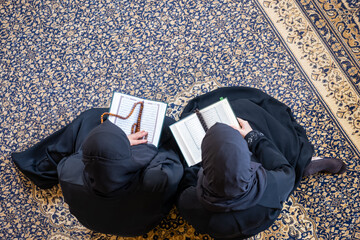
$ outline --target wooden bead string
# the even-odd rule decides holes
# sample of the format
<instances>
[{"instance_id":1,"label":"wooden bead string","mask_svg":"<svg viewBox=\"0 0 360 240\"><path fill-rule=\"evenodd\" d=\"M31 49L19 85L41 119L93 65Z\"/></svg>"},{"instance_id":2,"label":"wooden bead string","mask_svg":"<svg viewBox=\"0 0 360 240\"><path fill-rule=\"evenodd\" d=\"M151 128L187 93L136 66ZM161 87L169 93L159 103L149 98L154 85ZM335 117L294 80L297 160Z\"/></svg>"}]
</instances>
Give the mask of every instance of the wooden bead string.
<instances>
[{"instance_id":1,"label":"wooden bead string","mask_svg":"<svg viewBox=\"0 0 360 240\"><path fill-rule=\"evenodd\" d=\"M208 127L202 115L199 110L200 109L195 109L195 112L205 132L208 130Z\"/></svg>"},{"instance_id":2,"label":"wooden bead string","mask_svg":"<svg viewBox=\"0 0 360 240\"><path fill-rule=\"evenodd\" d=\"M124 120L129 118L133 113L137 105L140 104L140 110L137 118L137 122L132 125L131 130L131 134L135 133L140 131L140 125L144 103L143 101L139 102L135 102L129 114L125 117L115 114L108 112L103 113L101 116L101 123L103 123L103 119L104 115L107 115L117 117Z\"/></svg>"}]
</instances>

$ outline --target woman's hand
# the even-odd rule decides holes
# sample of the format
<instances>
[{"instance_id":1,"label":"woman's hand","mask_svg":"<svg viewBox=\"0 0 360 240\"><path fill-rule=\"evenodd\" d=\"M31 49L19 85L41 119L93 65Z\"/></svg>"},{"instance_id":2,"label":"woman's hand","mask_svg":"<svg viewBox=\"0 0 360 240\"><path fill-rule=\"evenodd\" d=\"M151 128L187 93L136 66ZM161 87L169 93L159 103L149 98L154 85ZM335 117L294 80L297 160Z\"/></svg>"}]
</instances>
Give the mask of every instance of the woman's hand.
<instances>
[{"instance_id":1,"label":"woman's hand","mask_svg":"<svg viewBox=\"0 0 360 240\"><path fill-rule=\"evenodd\" d=\"M147 138L148 132L142 130L142 131L131 134L127 136L130 142L130 144L131 146L147 143Z\"/></svg>"},{"instance_id":2,"label":"woman's hand","mask_svg":"<svg viewBox=\"0 0 360 240\"><path fill-rule=\"evenodd\" d=\"M237 118L237 119L239 123L240 127L238 126L232 126L234 125L230 126L233 127L236 131L237 129L244 138L249 132L251 132L253 130L249 123L247 122L249 121L246 121L240 118Z\"/></svg>"}]
</instances>

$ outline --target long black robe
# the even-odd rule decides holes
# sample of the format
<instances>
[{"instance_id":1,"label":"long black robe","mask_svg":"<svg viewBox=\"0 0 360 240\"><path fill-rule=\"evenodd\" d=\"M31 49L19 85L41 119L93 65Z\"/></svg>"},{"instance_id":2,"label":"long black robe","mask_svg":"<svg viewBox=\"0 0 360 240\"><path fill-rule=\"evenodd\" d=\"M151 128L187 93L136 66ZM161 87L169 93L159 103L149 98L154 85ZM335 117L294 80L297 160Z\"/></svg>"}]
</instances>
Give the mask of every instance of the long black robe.
<instances>
[{"instance_id":1,"label":"long black robe","mask_svg":"<svg viewBox=\"0 0 360 240\"><path fill-rule=\"evenodd\" d=\"M20 170L40 188L49 188L59 183L62 189L65 201L69 204L70 211L85 227L99 232L127 236L134 236L141 235L149 231L161 221L173 206L175 194L183 172L183 168L177 154L171 150L172 136L167 127L175 121L170 118L166 117L158 149L154 145L143 144L131 147L132 155L139 158L144 156L148 159L140 159L144 165L135 172L126 172L132 176L126 188L121 189L114 194L99 194L99 187L96 192L87 182L82 154L82 145L91 130L100 124L100 115L109 110L105 108L87 110L65 127L46 138L27 150L22 152L12 154L13 160ZM103 174L109 174L109 171L118 171L116 167L109 166ZM114 186L100 186L106 188L103 192L110 188ZM97 171L97 169L87 169L86 171Z\"/></svg>"},{"instance_id":2,"label":"long black robe","mask_svg":"<svg viewBox=\"0 0 360 240\"><path fill-rule=\"evenodd\" d=\"M265 135L256 139L249 148L253 155L252 160L261 163L267 173L267 185L264 193L258 204L246 210L225 212L213 212L205 209L197 197L196 188L198 178L197 173L201 167L201 163L192 167L185 169L184 176L179 187L179 195L177 204L180 214L201 233L207 233L218 239L243 239L254 235L268 228L276 219L281 211L283 203L299 184L305 167L309 164L313 153L313 147L307 139L305 130L295 121L290 110L287 106L259 90L245 87L230 87L219 89L195 98L188 103L180 117L183 118L190 114L197 108L201 109L217 101L222 97L227 98L237 116L249 122L252 127Z\"/></svg>"}]
</instances>

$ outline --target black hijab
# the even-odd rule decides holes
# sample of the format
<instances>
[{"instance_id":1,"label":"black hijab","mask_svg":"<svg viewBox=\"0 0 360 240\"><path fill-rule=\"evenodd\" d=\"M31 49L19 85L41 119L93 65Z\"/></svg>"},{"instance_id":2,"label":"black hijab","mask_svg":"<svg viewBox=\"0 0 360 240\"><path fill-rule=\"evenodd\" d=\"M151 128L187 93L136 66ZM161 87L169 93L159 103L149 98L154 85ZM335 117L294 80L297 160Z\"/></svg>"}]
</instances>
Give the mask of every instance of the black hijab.
<instances>
[{"instance_id":1,"label":"black hijab","mask_svg":"<svg viewBox=\"0 0 360 240\"><path fill-rule=\"evenodd\" d=\"M83 155L83 161L85 166L84 173L84 179L90 189L91 189L98 195L109 197L115 196L120 191L129 190L132 182L138 182L143 167L147 165L157 154L157 149L151 145L143 144L136 146L130 146L130 143L125 133L118 127L109 121L105 121L104 123L94 128L89 134L85 140L82 147Z\"/></svg>"},{"instance_id":2,"label":"black hijab","mask_svg":"<svg viewBox=\"0 0 360 240\"><path fill-rule=\"evenodd\" d=\"M264 168L258 163L251 161L251 155L246 142L239 132L226 124L217 123L207 131L201 146L202 152L202 167L198 173L197 194L200 201L204 207L211 211L220 212L236 211L246 209L257 204L262 196L266 186L266 173Z\"/></svg>"}]
</instances>

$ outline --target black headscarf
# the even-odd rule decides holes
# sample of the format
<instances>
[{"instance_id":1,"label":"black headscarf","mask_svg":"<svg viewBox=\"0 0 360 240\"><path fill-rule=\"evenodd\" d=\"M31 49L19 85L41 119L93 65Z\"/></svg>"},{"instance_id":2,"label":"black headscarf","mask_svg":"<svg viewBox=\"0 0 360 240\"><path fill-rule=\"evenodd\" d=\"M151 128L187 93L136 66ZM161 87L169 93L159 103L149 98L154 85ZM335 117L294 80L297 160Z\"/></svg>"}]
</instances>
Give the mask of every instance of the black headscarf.
<instances>
[{"instance_id":1,"label":"black headscarf","mask_svg":"<svg viewBox=\"0 0 360 240\"><path fill-rule=\"evenodd\" d=\"M82 147L83 155L83 161L85 166L84 173L84 179L88 186L90 188L96 193L103 196L110 197L116 195L119 190L128 190L132 182L139 182L134 180L139 177L142 168L148 164L154 157L157 153L157 150L146 144L130 147L130 143L125 133L118 127L109 121L105 121L104 123L94 128L89 134L85 140ZM143 148L147 148L145 152ZM136 150L136 154L132 153Z\"/></svg>"},{"instance_id":2,"label":"black headscarf","mask_svg":"<svg viewBox=\"0 0 360 240\"><path fill-rule=\"evenodd\" d=\"M202 167L198 173L197 194L200 201L204 207L211 211L220 212L226 212L246 209L257 204L262 196L266 186L266 173L264 168L258 163L251 161L251 155L246 142L239 132L226 124L217 123L208 130L204 138L201 146L202 152Z\"/></svg>"}]
</instances>

